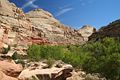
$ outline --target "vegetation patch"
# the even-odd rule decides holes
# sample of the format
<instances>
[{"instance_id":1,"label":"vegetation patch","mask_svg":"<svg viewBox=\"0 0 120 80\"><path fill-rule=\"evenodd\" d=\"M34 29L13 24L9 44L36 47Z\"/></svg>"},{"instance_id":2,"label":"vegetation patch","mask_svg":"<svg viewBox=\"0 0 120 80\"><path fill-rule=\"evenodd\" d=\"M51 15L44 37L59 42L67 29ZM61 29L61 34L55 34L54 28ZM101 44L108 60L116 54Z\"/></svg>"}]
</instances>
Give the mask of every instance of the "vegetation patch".
<instances>
[{"instance_id":1,"label":"vegetation patch","mask_svg":"<svg viewBox=\"0 0 120 80\"><path fill-rule=\"evenodd\" d=\"M61 46L57 46L39 45L31 45L28 50L28 58L31 60L38 61L42 59L50 59L50 65L52 62L52 60L61 60L65 62L66 63L72 64L75 68L81 68L87 72L90 73L99 73L106 77L107 79L114 80L120 80L120 41L119 39L109 38L104 38L104 39L97 42L90 42L86 44L79 46L81 45L77 45Z\"/></svg>"}]
</instances>

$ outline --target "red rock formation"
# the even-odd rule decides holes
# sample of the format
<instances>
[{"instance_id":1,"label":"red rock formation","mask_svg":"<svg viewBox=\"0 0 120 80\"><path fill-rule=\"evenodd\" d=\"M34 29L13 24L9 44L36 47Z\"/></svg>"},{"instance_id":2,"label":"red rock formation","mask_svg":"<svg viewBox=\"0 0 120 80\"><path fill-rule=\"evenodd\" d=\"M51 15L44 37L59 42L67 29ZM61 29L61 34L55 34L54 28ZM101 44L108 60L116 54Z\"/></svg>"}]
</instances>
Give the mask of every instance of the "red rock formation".
<instances>
[{"instance_id":1,"label":"red rock formation","mask_svg":"<svg viewBox=\"0 0 120 80\"><path fill-rule=\"evenodd\" d=\"M22 66L23 65L16 64L12 62L4 61L0 61L0 71L4 72L6 75L14 77L17 77L23 69Z\"/></svg>"},{"instance_id":2,"label":"red rock formation","mask_svg":"<svg viewBox=\"0 0 120 80\"><path fill-rule=\"evenodd\" d=\"M8 76L1 71L0 72L0 80L19 80L16 78Z\"/></svg>"}]
</instances>

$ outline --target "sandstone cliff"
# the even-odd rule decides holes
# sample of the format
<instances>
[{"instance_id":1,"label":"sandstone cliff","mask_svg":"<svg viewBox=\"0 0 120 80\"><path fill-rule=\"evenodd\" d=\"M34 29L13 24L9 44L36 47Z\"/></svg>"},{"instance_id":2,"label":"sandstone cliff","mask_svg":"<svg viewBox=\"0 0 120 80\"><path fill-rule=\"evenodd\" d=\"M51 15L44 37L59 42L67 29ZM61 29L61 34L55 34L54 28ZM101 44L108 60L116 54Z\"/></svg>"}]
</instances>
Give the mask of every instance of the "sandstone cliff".
<instances>
[{"instance_id":1,"label":"sandstone cliff","mask_svg":"<svg viewBox=\"0 0 120 80\"><path fill-rule=\"evenodd\" d=\"M48 12L41 9L36 9L36 10L28 12L26 15L30 20L33 24L34 26L34 28L33 33L34 33L40 37L47 38L50 42L54 42L66 44L77 44L75 43L79 44L84 41L83 40L83 39L80 33L76 30L69 27L66 27L66 26L62 24L52 16L53 15Z\"/></svg>"},{"instance_id":2,"label":"sandstone cliff","mask_svg":"<svg viewBox=\"0 0 120 80\"><path fill-rule=\"evenodd\" d=\"M84 41L88 41L88 37L92 35L92 33L95 33L96 31L97 30L93 27L88 25L86 25L84 26L77 31L83 36L84 40Z\"/></svg>"},{"instance_id":3,"label":"sandstone cliff","mask_svg":"<svg viewBox=\"0 0 120 80\"><path fill-rule=\"evenodd\" d=\"M22 45L24 46L30 44L64 44L80 44L86 41L84 38L88 37L89 35L89 33L87 33L88 35L87 36L81 35L84 34L84 29L80 30L79 31L66 26L62 24L57 20L53 17L53 15L48 12L41 9L37 9L29 12L25 14L21 9L16 7L13 3L11 3L7 0L0 0L0 42L1 46L5 46L5 44L10 45ZM90 34L91 36L91 31ZM90 30L92 30L91 28Z\"/></svg>"},{"instance_id":4,"label":"sandstone cliff","mask_svg":"<svg viewBox=\"0 0 120 80\"><path fill-rule=\"evenodd\" d=\"M25 42L26 44L25 39L25 38L29 38L30 35L31 37L32 29L31 31L32 26L31 22L27 19L23 11L15 6L13 3L10 3L6 0L0 0L0 35L1 33L0 37L0 41L5 43L6 44L11 45L18 44L18 43L26 45L22 42Z\"/></svg>"}]
</instances>

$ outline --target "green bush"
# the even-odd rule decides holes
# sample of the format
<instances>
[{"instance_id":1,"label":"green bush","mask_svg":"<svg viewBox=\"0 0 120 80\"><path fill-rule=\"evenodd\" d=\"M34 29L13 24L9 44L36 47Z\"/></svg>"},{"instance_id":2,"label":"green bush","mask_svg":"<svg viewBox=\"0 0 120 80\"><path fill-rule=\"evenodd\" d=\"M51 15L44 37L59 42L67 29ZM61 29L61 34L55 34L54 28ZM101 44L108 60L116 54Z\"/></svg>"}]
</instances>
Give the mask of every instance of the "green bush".
<instances>
[{"instance_id":1,"label":"green bush","mask_svg":"<svg viewBox=\"0 0 120 80\"><path fill-rule=\"evenodd\" d=\"M52 60L61 60L65 62L66 63L72 64L74 66L72 67L81 68L84 70L89 73L99 73L106 77L107 79L112 80L120 80L120 41L119 39L111 38L106 38L97 42L91 42L80 46L80 45L75 46L77 45L62 46L58 46L40 45L31 45L28 50L28 58L30 58L30 60L38 61L42 59L46 59L51 60L51 61L47 63L52 64Z\"/></svg>"},{"instance_id":2,"label":"green bush","mask_svg":"<svg viewBox=\"0 0 120 80\"><path fill-rule=\"evenodd\" d=\"M106 77L107 79L114 80L120 80L120 43L118 39L108 38L106 38L104 39L99 42L91 43L92 44L87 44L83 47L87 50L85 51L88 52L91 54L91 57L87 59L83 66L84 70L85 70L91 73L100 73Z\"/></svg>"},{"instance_id":3,"label":"green bush","mask_svg":"<svg viewBox=\"0 0 120 80\"><path fill-rule=\"evenodd\" d=\"M33 45L29 47L28 51L28 55L31 60L40 60L41 58L40 54L41 48L41 46Z\"/></svg>"},{"instance_id":4,"label":"green bush","mask_svg":"<svg viewBox=\"0 0 120 80\"><path fill-rule=\"evenodd\" d=\"M83 53L85 54L83 54L81 48L80 50L80 45L79 47L77 46L72 46L74 45L70 46L55 46L41 45L33 45L29 47L28 52L28 57L32 60L38 61L42 59L47 59L60 60L64 61L64 62L72 64L74 67L82 67L82 65L86 59L88 54Z\"/></svg>"}]
</instances>

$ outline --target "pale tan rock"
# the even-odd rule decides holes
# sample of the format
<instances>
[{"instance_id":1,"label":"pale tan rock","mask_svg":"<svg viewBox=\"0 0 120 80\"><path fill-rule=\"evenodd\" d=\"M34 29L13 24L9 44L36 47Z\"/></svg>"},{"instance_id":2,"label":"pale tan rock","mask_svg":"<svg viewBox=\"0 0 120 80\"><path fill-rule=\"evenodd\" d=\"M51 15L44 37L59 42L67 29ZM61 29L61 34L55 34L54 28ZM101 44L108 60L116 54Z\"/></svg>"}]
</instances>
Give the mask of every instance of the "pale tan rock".
<instances>
[{"instance_id":1,"label":"pale tan rock","mask_svg":"<svg viewBox=\"0 0 120 80\"><path fill-rule=\"evenodd\" d=\"M65 78L65 76L67 76L67 74L65 76L61 75L64 74L65 69L64 68L51 68L51 69L35 69L35 70L29 70L29 69L23 70L19 76L20 79L27 79L27 78L31 78L33 75L34 77L39 76L39 78L38 79L41 79L42 78L43 79L44 78L44 80L50 79L50 80L56 80L57 78L61 77L61 78ZM42 77L44 77L42 78ZM69 71L68 72L69 72Z\"/></svg>"},{"instance_id":2,"label":"pale tan rock","mask_svg":"<svg viewBox=\"0 0 120 80\"><path fill-rule=\"evenodd\" d=\"M87 74L85 78L85 80L106 80L106 78L102 77L100 77L100 74Z\"/></svg>"},{"instance_id":3,"label":"pale tan rock","mask_svg":"<svg viewBox=\"0 0 120 80\"><path fill-rule=\"evenodd\" d=\"M0 0L0 15L8 16L13 17L14 16L13 7L13 5L12 7L8 0Z\"/></svg>"},{"instance_id":4,"label":"pale tan rock","mask_svg":"<svg viewBox=\"0 0 120 80\"><path fill-rule=\"evenodd\" d=\"M106 78L100 76L100 74L87 74L83 71L74 71L74 69L72 73L71 71L72 76L67 78L66 80L106 80Z\"/></svg>"},{"instance_id":5,"label":"pale tan rock","mask_svg":"<svg viewBox=\"0 0 120 80\"><path fill-rule=\"evenodd\" d=\"M3 46L3 44L0 40L0 50Z\"/></svg>"},{"instance_id":6,"label":"pale tan rock","mask_svg":"<svg viewBox=\"0 0 120 80\"><path fill-rule=\"evenodd\" d=\"M71 73L69 72L72 72L73 68L71 65L67 65L67 64L63 66L60 68L55 67L49 68L45 68L47 65L44 63L36 62L34 63L29 63L31 64L30 67L26 68L28 69L23 70L19 76L19 79L32 79L32 75L33 76L38 80L56 80L60 79L61 80L66 79L66 78L71 76Z\"/></svg>"},{"instance_id":7,"label":"pale tan rock","mask_svg":"<svg viewBox=\"0 0 120 80\"><path fill-rule=\"evenodd\" d=\"M80 29L78 31L84 38L85 41L88 41L88 37L91 36L95 31L96 33L96 29L93 27L86 25L84 26Z\"/></svg>"},{"instance_id":8,"label":"pale tan rock","mask_svg":"<svg viewBox=\"0 0 120 80\"><path fill-rule=\"evenodd\" d=\"M78 71L78 72L73 71L72 73L71 71L72 76L67 78L66 80L85 80L86 73L82 71Z\"/></svg>"},{"instance_id":9,"label":"pale tan rock","mask_svg":"<svg viewBox=\"0 0 120 80\"><path fill-rule=\"evenodd\" d=\"M30 20L33 24L34 25L35 33L33 30L33 34L37 34L36 35L41 31L42 35L40 36L48 39L48 40L54 44L56 44L55 42L57 42L57 44L76 44L76 43L81 44L79 43L83 42L83 38L79 32L78 34L78 31L74 29L67 27L62 24L57 20L49 13L46 11L40 9L36 9L38 10L31 11L26 14L26 15Z\"/></svg>"},{"instance_id":10,"label":"pale tan rock","mask_svg":"<svg viewBox=\"0 0 120 80\"><path fill-rule=\"evenodd\" d=\"M76 30L66 26L62 24L56 19L52 16L52 14L48 12L41 9L37 9L33 11L31 11L26 14L20 9L15 6L15 5L11 3L7 0L1 0L0 3L1 4L0 7L1 12L0 13L0 29L3 28L5 30L7 30L7 33L5 34L2 32L3 34L0 35L0 36L4 35L6 35L2 38L4 38L3 42L11 46L12 46L16 44L23 46L25 45L25 46L29 44L29 45L33 43L34 44L51 44L55 45L62 44L80 44L84 42L84 39L82 35ZM36 40L32 40L32 37L37 38L43 38L43 40L41 41ZM22 53L24 52L20 51L18 52Z\"/></svg>"},{"instance_id":11,"label":"pale tan rock","mask_svg":"<svg viewBox=\"0 0 120 80\"><path fill-rule=\"evenodd\" d=\"M0 29L0 39L1 41L4 33L4 29Z\"/></svg>"},{"instance_id":12,"label":"pale tan rock","mask_svg":"<svg viewBox=\"0 0 120 80\"><path fill-rule=\"evenodd\" d=\"M49 67L49 65L45 63L41 62L31 62L26 64L27 68L32 69L45 69ZM28 67L28 65L29 65L29 66Z\"/></svg>"},{"instance_id":13,"label":"pale tan rock","mask_svg":"<svg viewBox=\"0 0 120 80\"><path fill-rule=\"evenodd\" d=\"M23 11L15 6L12 2L11 4L8 0L0 0L0 43L1 41L0 45L1 43L0 48L2 49L3 47L7 47L3 44L10 45L8 46L13 47L15 45L19 45L24 47L25 46L29 44L31 44L31 42L29 42L30 37L31 39L32 30L32 26L33 26L31 22L27 19ZM14 50L10 50L8 54L9 55L4 55L7 56L12 56L14 52ZM23 54L26 54L26 52L24 53L24 51L18 51L18 53ZM2 55L4 56L3 53Z\"/></svg>"}]
</instances>

